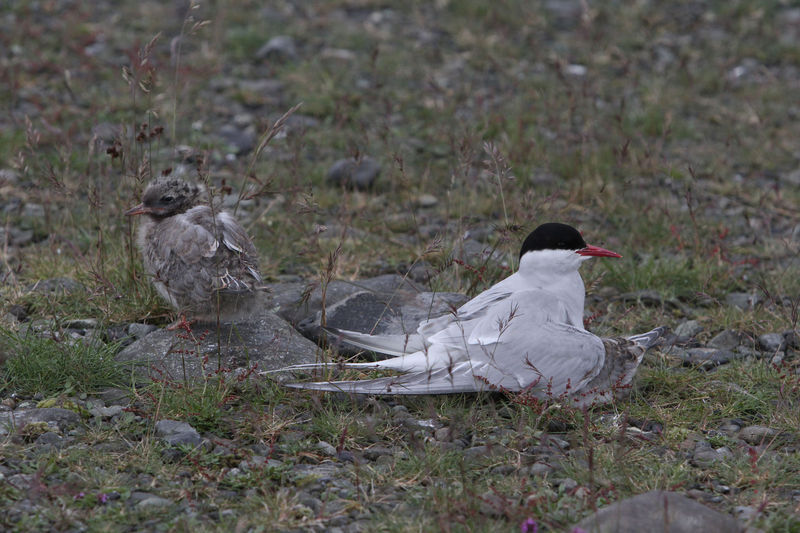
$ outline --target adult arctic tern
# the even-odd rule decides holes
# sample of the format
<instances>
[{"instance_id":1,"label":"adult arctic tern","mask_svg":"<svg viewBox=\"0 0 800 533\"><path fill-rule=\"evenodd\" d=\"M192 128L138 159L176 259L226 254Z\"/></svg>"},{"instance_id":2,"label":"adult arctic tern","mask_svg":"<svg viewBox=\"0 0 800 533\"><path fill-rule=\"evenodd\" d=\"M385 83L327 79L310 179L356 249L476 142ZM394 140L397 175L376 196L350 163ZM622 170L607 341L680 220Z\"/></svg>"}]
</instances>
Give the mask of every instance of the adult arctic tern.
<instances>
[{"instance_id":1,"label":"adult arctic tern","mask_svg":"<svg viewBox=\"0 0 800 533\"><path fill-rule=\"evenodd\" d=\"M629 384L646 350L656 343L666 328L657 328L647 333L624 338L602 339L585 330L583 322L585 288L577 268L591 257L622 257L614 252L587 244L577 230L567 224L547 223L536 228L523 242L518 271L489 288L450 314L422 322L415 334L379 336L350 331L329 329L330 333L356 346L394 357L376 362L296 365L285 370L336 367L399 371L400 375L366 380L293 383L287 385L296 388L357 393L402 395L471 392L486 390L526 391L538 397L565 399L577 406L608 402Z\"/></svg>"}]
</instances>

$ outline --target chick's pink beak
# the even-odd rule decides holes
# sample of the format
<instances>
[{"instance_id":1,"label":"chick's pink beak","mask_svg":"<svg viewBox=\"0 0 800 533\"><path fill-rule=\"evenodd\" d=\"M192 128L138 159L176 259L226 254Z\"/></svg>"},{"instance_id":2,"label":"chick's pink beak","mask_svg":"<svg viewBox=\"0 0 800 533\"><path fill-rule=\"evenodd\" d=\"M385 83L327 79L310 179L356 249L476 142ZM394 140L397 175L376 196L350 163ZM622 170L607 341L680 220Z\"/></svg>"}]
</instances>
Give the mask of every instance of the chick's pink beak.
<instances>
[{"instance_id":1,"label":"chick's pink beak","mask_svg":"<svg viewBox=\"0 0 800 533\"><path fill-rule=\"evenodd\" d=\"M126 216L131 216L145 214L150 212L150 209L144 206L143 202L142 204L137 205L128 210L123 214Z\"/></svg>"},{"instance_id":2,"label":"chick's pink beak","mask_svg":"<svg viewBox=\"0 0 800 533\"><path fill-rule=\"evenodd\" d=\"M617 253L603 248L590 245L587 245L586 247L577 251L578 254L584 256L608 257L617 258L623 257Z\"/></svg>"}]
</instances>

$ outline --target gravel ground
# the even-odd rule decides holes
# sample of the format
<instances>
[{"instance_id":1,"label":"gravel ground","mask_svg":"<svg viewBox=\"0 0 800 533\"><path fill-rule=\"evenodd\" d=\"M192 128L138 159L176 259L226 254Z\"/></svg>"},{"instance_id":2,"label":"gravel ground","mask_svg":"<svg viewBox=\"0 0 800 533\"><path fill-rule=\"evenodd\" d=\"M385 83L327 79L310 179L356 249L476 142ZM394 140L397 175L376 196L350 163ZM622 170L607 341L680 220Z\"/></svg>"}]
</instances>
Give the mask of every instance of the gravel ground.
<instances>
[{"instance_id":1,"label":"gravel ground","mask_svg":"<svg viewBox=\"0 0 800 533\"><path fill-rule=\"evenodd\" d=\"M714 512L708 519L766 531L798 529L800 362L796 315L800 298L800 164L797 92L800 88L800 10L781 3L595 5L583 2L342 2L92 3L53 0L0 7L0 102L0 177L3 387L0 391L0 525L9 530L117 531L218 530L374 531L445 530L568 531L595 510L656 489L680 493ZM671 337L647 356L627 401L584 413L508 395L392 399L290 392L244 365L224 371L201 359L192 380L150 374L146 381L113 373L116 354L170 322L170 312L142 276L123 215L152 176L163 173L208 181L255 238L271 288L268 310L287 320L311 355L320 334L313 321L352 285L394 274L414 281L423 291L472 296L513 270L520 236L540 222L559 219L581 228L589 241L623 253L624 260L587 265L586 326L601 335L628 334L668 324ZM660 513L653 498L641 507Z\"/></svg>"}]
</instances>

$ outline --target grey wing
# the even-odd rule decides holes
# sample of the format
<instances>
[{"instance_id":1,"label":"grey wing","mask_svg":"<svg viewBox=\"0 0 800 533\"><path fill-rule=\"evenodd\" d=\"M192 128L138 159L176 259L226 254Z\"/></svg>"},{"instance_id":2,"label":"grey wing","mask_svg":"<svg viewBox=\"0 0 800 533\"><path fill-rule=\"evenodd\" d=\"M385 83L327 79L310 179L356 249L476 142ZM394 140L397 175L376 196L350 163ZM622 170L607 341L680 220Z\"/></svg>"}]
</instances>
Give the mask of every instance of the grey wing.
<instances>
[{"instance_id":1,"label":"grey wing","mask_svg":"<svg viewBox=\"0 0 800 533\"><path fill-rule=\"evenodd\" d=\"M329 331L343 340L358 347L397 357L405 356L427 349L431 343L431 338L450 339L450 344L457 343L463 348L464 335L474 321L481 319L492 305L511 296L510 292L489 289L454 312L421 322L415 334L387 335L371 335L353 331L330 328Z\"/></svg>"},{"instance_id":2,"label":"grey wing","mask_svg":"<svg viewBox=\"0 0 800 533\"><path fill-rule=\"evenodd\" d=\"M510 297L512 293L508 291L496 291L489 289L474 298L463 305L454 313L450 313L422 322L417 329L417 333L426 339L439 332L456 322L464 323L483 318L488 310L494 305Z\"/></svg>"},{"instance_id":3,"label":"grey wing","mask_svg":"<svg viewBox=\"0 0 800 533\"><path fill-rule=\"evenodd\" d=\"M433 343L428 350L373 363L346 364L345 367L405 370L403 375L363 381L298 383L291 386L298 388L371 394L437 394L498 389L513 391L532 390L536 395L558 397L581 389L599 373L605 359L605 349L600 339L588 332L556 320L562 316L563 305L547 291L524 291L514 296L520 301L501 301L488 308L481 319L475 319L468 334L459 322L452 324L429 339Z\"/></svg>"},{"instance_id":4,"label":"grey wing","mask_svg":"<svg viewBox=\"0 0 800 533\"><path fill-rule=\"evenodd\" d=\"M416 332L426 339L448 327L455 322L465 323L482 318L492 306L512 296L515 287L520 279L515 274L492 286L464 304L453 313L449 313L433 319L422 322Z\"/></svg>"},{"instance_id":5,"label":"grey wing","mask_svg":"<svg viewBox=\"0 0 800 533\"><path fill-rule=\"evenodd\" d=\"M526 334L521 336L519 331L508 331L493 343L484 345L471 344L468 348L469 359L454 362L443 367L438 364L429 370L408 372L403 375L359 381L338 381L288 384L293 388L366 394L389 395L441 394L495 390L521 391L528 390L538 396L555 398L580 390L597 375L603 365L605 351L600 339L585 331L552 322L548 322L531 328L525 328ZM344 367L363 368L401 368L402 356L376 363L345 364Z\"/></svg>"},{"instance_id":6,"label":"grey wing","mask_svg":"<svg viewBox=\"0 0 800 533\"><path fill-rule=\"evenodd\" d=\"M219 244L212 234L202 226L192 223L182 214L169 218L159 224L158 229L149 234L146 258L147 267L157 284L162 284L167 292L166 296L177 306L193 305L206 300L215 280L203 267L217 252Z\"/></svg>"},{"instance_id":7,"label":"grey wing","mask_svg":"<svg viewBox=\"0 0 800 533\"><path fill-rule=\"evenodd\" d=\"M225 254L226 279L223 284L223 290L227 292L244 292L253 290L263 282L259 271L257 250L244 229L228 212L222 212L217 215L218 225L221 229L223 244L229 253Z\"/></svg>"},{"instance_id":8,"label":"grey wing","mask_svg":"<svg viewBox=\"0 0 800 533\"><path fill-rule=\"evenodd\" d=\"M223 241L224 245L229 249L240 253L246 256L255 263L257 260L257 252L251 240L242 226L236 220L233 216L228 213L223 211L217 215L217 222L222 231Z\"/></svg>"},{"instance_id":9,"label":"grey wing","mask_svg":"<svg viewBox=\"0 0 800 533\"><path fill-rule=\"evenodd\" d=\"M553 294L542 290L531 290L516 293L513 298L495 305L480 322L474 325L467 340L470 360L476 368L475 373L488 381L491 385L517 391L529 388L547 389L555 396L579 389L597 375L605 360L605 350L602 342L597 336L563 322L564 306Z\"/></svg>"},{"instance_id":10,"label":"grey wing","mask_svg":"<svg viewBox=\"0 0 800 533\"><path fill-rule=\"evenodd\" d=\"M213 290L225 293L241 293L254 291L262 282L258 267L257 252L245 231L232 216L224 212L215 213L209 206L197 206L186 212L184 216L186 223L197 234L195 238L200 244L201 238L213 243L198 261L199 274L205 279L209 279Z\"/></svg>"}]
</instances>

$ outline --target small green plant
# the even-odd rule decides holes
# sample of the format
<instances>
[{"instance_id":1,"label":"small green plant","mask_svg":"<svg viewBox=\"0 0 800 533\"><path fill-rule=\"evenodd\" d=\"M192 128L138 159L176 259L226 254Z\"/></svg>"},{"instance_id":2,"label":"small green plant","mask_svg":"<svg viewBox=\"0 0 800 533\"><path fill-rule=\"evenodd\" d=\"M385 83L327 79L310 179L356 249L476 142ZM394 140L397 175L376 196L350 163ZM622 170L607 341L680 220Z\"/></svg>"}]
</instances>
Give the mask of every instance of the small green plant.
<instances>
[{"instance_id":1,"label":"small green plant","mask_svg":"<svg viewBox=\"0 0 800 533\"><path fill-rule=\"evenodd\" d=\"M7 357L3 374L3 386L25 394L41 393L46 395L64 392L94 392L107 387L124 383L124 373L113 357L119 347L115 344L107 344L101 341L98 335L92 337L75 339L60 335L43 337L31 332L19 333L0 328L0 349Z\"/></svg>"}]
</instances>

